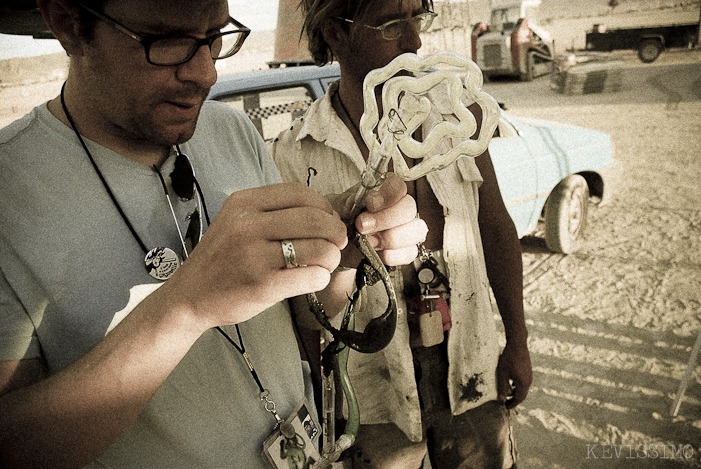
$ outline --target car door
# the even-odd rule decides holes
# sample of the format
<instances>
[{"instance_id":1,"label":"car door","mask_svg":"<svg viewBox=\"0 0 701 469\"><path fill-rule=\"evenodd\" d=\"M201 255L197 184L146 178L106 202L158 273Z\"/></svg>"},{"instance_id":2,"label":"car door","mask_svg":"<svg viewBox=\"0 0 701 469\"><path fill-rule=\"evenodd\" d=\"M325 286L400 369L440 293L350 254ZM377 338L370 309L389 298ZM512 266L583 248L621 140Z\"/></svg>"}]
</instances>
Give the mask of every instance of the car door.
<instances>
[{"instance_id":1,"label":"car door","mask_svg":"<svg viewBox=\"0 0 701 469\"><path fill-rule=\"evenodd\" d=\"M524 139L520 134L518 128L503 115L498 125L496 133L489 145L489 150L502 196L508 211L516 227L519 238L534 231L540 214L536 211L537 188L537 170L534 160Z\"/></svg>"},{"instance_id":2,"label":"car door","mask_svg":"<svg viewBox=\"0 0 701 469\"><path fill-rule=\"evenodd\" d=\"M309 88L303 84L273 89L266 88L235 94L230 94L216 99L245 112L251 120L258 131L263 137L266 142L270 142L282 131L290 127L291 123L298 117L303 115L313 100L313 96Z\"/></svg>"}]
</instances>

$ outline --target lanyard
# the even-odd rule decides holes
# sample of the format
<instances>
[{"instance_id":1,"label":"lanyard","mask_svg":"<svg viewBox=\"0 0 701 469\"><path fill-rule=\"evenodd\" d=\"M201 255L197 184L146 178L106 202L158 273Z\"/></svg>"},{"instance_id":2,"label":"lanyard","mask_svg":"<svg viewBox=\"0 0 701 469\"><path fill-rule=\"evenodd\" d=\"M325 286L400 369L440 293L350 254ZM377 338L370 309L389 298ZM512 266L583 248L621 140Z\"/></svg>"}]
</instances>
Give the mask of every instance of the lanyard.
<instances>
[{"instance_id":1,"label":"lanyard","mask_svg":"<svg viewBox=\"0 0 701 469\"><path fill-rule=\"evenodd\" d=\"M239 341L241 345L237 344L220 326L215 327L242 356L248 368L258 387L260 392L259 396L260 400L265 402L264 407L267 412L271 413L276 420L276 427L279 426L284 430L288 429L284 427L291 424L284 421L279 415L276 410L276 406L270 397L270 392L264 388L258 375L245 349L245 347L240 330L239 325L235 325Z\"/></svg>"}]
</instances>

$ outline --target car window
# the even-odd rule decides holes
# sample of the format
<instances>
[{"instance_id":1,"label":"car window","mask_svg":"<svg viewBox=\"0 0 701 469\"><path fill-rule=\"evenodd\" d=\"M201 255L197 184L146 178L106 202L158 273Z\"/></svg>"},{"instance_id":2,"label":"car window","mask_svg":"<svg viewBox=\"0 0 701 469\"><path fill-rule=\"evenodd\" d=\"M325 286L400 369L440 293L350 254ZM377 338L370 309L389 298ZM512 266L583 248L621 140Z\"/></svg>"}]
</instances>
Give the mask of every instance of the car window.
<instances>
[{"instance_id":1,"label":"car window","mask_svg":"<svg viewBox=\"0 0 701 469\"><path fill-rule=\"evenodd\" d=\"M217 99L227 104L246 113L265 140L269 142L285 129L289 128L294 119L304 114L312 101L311 95L308 89L302 86L268 91L260 91L244 94L226 96Z\"/></svg>"},{"instance_id":2,"label":"car window","mask_svg":"<svg viewBox=\"0 0 701 469\"><path fill-rule=\"evenodd\" d=\"M324 91L325 93L326 91L330 85L332 83L339 80L340 76L332 76L330 77L322 78L320 81Z\"/></svg>"}]
</instances>

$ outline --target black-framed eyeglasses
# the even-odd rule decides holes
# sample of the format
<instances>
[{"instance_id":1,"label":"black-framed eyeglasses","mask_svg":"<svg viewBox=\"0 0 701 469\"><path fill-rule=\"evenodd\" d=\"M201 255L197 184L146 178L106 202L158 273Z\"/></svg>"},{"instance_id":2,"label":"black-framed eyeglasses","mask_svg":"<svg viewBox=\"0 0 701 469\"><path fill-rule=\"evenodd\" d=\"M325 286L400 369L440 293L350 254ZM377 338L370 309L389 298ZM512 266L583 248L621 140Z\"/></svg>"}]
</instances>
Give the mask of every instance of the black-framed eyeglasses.
<instances>
[{"instance_id":1,"label":"black-framed eyeglasses","mask_svg":"<svg viewBox=\"0 0 701 469\"><path fill-rule=\"evenodd\" d=\"M410 18L397 19L389 21L379 26L372 26L364 24L362 25L368 28L380 31L382 34L383 39L390 41L398 39L403 35L406 27L410 23L413 25L417 32L424 32L429 29L433 21L438 15L433 12L424 12L419 14L415 15ZM336 18L351 23L355 23L355 21L346 18L338 17Z\"/></svg>"},{"instance_id":2,"label":"black-framed eyeglasses","mask_svg":"<svg viewBox=\"0 0 701 469\"><path fill-rule=\"evenodd\" d=\"M250 33L250 29L229 16L227 22L216 34L203 38L185 35L139 35L103 13L98 12L80 3L81 7L93 15L141 44L144 48L148 63L160 66L173 66L180 65L189 61L203 45L208 46L213 61L230 57L237 53Z\"/></svg>"}]
</instances>

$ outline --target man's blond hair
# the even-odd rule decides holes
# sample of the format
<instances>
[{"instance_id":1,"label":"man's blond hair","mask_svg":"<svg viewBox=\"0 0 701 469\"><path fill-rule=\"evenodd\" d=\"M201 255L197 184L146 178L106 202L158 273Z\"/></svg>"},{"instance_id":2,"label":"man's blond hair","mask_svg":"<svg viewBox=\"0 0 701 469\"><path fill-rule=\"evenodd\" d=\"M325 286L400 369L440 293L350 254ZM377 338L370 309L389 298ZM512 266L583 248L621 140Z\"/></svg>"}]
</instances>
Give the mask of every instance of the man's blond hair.
<instances>
[{"instance_id":1,"label":"man's blond hair","mask_svg":"<svg viewBox=\"0 0 701 469\"><path fill-rule=\"evenodd\" d=\"M304 16L302 34L307 34L309 50L316 64L320 66L333 61L334 57L332 49L323 37L322 26L326 20L336 18L344 18L354 20L362 15L373 2L384 1L397 1L401 7L402 0L301 0L299 6ZM433 0L421 0L422 6L426 11L433 11Z\"/></svg>"}]
</instances>

